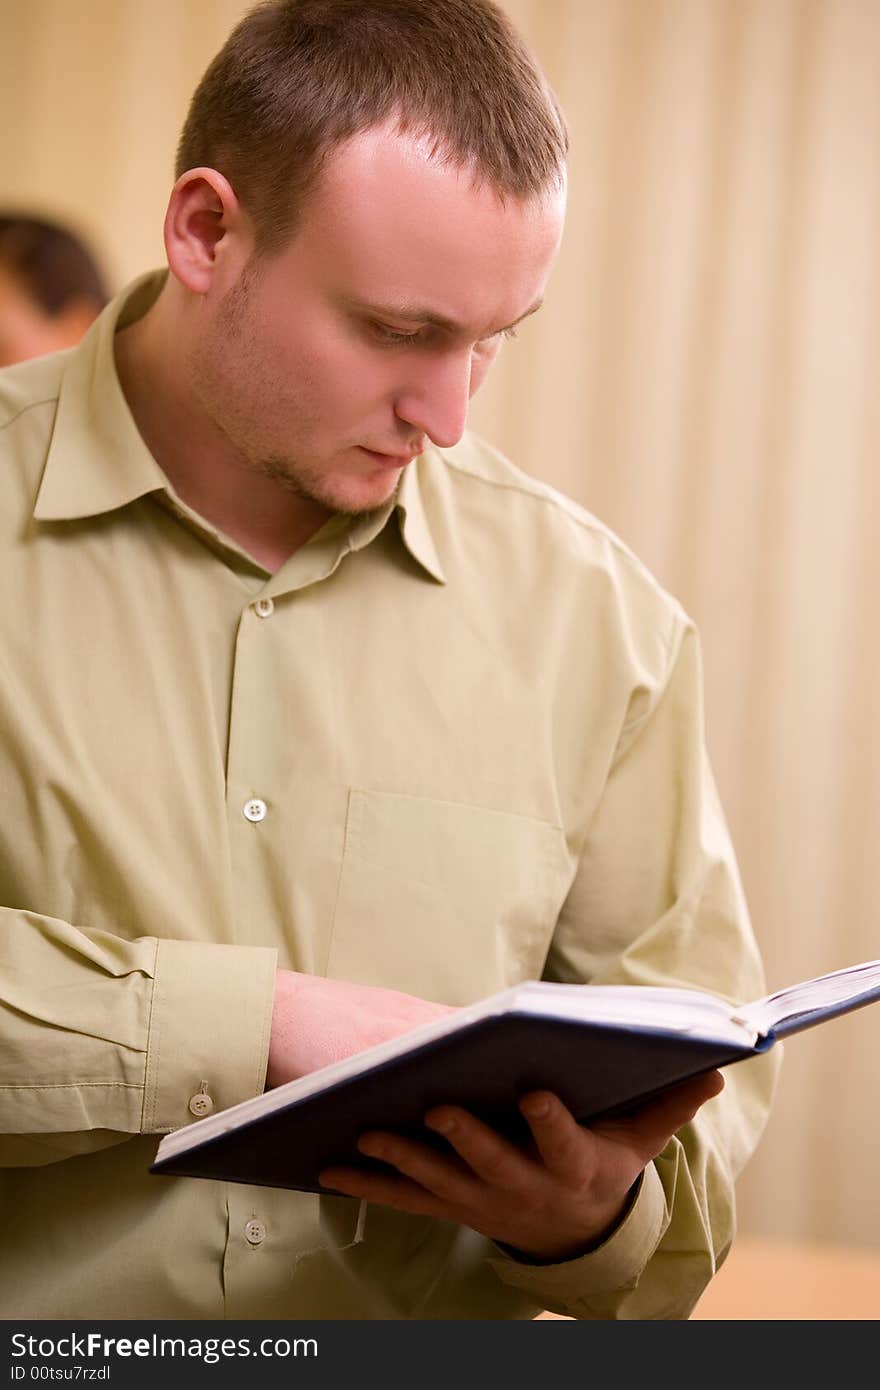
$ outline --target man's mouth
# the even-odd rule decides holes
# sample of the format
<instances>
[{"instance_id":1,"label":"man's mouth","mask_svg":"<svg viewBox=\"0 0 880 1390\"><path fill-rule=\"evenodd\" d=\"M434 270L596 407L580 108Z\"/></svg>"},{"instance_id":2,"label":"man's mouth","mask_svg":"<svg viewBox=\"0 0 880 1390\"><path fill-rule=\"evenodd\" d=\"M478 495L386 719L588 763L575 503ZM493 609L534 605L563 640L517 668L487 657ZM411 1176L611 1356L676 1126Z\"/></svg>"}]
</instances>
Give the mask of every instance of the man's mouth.
<instances>
[{"instance_id":1,"label":"man's mouth","mask_svg":"<svg viewBox=\"0 0 880 1390\"><path fill-rule=\"evenodd\" d=\"M378 466L393 469L401 469L409 464L418 455L415 453L408 453L404 454L383 452L370 449L360 445L361 450L371 458Z\"/></svg>"}]
</instances>

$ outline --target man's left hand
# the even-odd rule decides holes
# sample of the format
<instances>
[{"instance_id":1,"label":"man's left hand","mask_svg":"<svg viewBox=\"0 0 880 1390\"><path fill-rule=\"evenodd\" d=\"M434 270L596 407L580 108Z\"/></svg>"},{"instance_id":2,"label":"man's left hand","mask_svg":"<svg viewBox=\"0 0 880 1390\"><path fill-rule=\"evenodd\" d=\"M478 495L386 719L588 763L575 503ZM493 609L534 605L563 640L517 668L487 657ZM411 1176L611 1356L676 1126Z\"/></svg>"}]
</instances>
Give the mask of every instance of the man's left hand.
<instances>
[{"instance_id":1,"label":"man's left hand","mask_svg":"<svg viewBox=\"0 0 880 1390\"><path fill-rule=\"evenodd\" d=\"M525 1147L515 1145L462 1108L446 1105L429 1110L424 1123L446 1139L454 1152L447 1154L403 1136L384 1132L368 1132L359 1139L359 1151L397 1169L397 1173L374 1173L347 1167L326 1168L319 1176L322 1184L333 1191L414 1214L449 1220L469 1227L533 1260L552 1262L574 1258L600 1243L626 1212L630 1190L648 1163L661 1152L677 1130L691 1119L702 1104L723 1089L722 1074L715 1070L670 1089L664 1096L628 1115L581 1127L558 1097L547 1091L534 1092L523 1098L519 1106L529 1125L532 1141Z\"/></svg>"}]
</instances>

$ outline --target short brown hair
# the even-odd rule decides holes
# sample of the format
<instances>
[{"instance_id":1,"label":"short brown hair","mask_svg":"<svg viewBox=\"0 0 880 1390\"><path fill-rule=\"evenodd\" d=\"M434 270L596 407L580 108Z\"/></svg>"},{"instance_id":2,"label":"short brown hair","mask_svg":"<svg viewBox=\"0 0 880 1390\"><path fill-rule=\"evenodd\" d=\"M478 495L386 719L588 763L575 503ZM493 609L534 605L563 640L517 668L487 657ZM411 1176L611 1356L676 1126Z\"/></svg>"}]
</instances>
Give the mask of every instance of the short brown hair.
<instances>
[{"instance_id":1,"label":"short brown hair","mask_svg":"<svg viewBox=\"0 0 880 1390\"><path fill-rule=\"evenodd\" d=\"M57 222L19 212L0 213L0 264L8 270L31 300L50 316L57 316L74 301L84 301L94 306L96 312L103 308L108 296L104 278L91 251L72 229Z\"/></svg>"},{"instance_id":2,"label":"short brown hair","mask_svg":"<svg viewBox=\"0 0 880 1390\"><path fill-rule=\"evenodd\" d=\"M565 123L547 80L509 19L491 0L267 0L247 13L209 66L193 96L178 146L175 176L198 166L215 168L227 178L255 224L259 252L275 250L290 236L304 197L314 184L328 151L355 134L394 118L401 129L429 137L435 156L473 169L478 180L486 181L501 194L527 198L560 183L568 144Z\"/></svg>"}]
</instances>

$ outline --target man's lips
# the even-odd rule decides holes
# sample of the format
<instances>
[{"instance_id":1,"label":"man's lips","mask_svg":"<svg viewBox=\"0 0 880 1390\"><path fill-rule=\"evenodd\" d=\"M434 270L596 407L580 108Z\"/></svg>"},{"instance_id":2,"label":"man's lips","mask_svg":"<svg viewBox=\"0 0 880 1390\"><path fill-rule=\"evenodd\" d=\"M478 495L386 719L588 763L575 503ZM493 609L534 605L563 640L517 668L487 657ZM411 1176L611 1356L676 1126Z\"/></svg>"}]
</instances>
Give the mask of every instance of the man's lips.
<instances>
[{"instance_id":1,"label":"man's lips","mask_svg":"<svg viewBox=\"0 0 880 1390\"><path fill-rule=\"evenodd\" d=\"M400 469L408 465L417 455L416 453L394 454L372 450L363 446L359 446L377 466L392 469Z\"/></svg>"}]
</instances>

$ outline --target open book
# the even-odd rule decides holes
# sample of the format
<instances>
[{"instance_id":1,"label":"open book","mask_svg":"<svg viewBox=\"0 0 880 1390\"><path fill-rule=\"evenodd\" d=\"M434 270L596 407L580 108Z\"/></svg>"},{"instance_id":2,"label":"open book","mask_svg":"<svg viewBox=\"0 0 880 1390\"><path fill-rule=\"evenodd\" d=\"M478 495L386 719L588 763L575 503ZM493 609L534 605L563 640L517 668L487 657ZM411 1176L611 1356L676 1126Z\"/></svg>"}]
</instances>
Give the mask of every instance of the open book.
<instances>
[{"instance_id":1,"label":"open book","mask_svg":"<svg viewBox=\"0 0 880 1390\"><path fill-rule=\"evenodd\" d=\"M337 1162L379 1169L384 1166L359 1154L355 1141L367 1129L396 1130L442 1146L444 1141L421 1125L424 1113L435 1104L454 1103L468 1108L509 1137L526 1139L529 1130L515 1103L533 1088L554 1090L581 1123L646 1102L670 1086L699 1073L753 1057L783 1038L880 999L880 959L808 980L739 1007L698 990L641 986L590 986L528 981L168 1134L161 1140L151 1173L193 1176L320 1192L319 1171Z\"/></svg>"}]
</instances>

